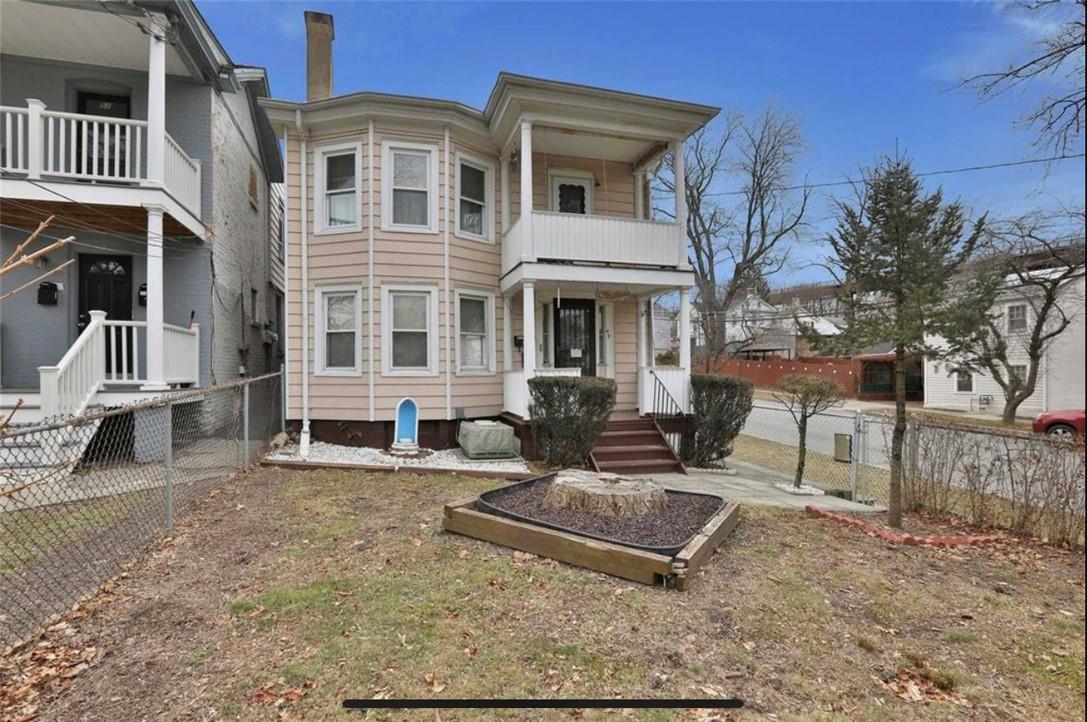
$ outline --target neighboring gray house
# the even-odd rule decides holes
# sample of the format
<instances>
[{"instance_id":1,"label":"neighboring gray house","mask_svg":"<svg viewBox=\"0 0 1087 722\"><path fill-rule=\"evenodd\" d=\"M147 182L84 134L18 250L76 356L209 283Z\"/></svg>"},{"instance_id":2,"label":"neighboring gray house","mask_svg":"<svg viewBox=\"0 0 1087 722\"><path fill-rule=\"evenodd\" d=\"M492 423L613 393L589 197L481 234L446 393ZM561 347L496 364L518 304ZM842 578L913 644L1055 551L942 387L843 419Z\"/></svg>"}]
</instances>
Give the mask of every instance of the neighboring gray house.
<instances>
[{"instance_id":1,"label":"neighboring gray house","mask_svg":"<svg viewBox=\"0 0 1087 722\"><path fill-rule=\"evenodd\" d=\"M137 398L184 386L213 384L279 367L283 288L281 238L271 228L281 215L273 185L282 181L280 146L257 100L270 94L263 69L234 64L191 1L147 0L77 4L60 0L10 0L0 3L0 250L5 260L46 217L55 216L51 226L23 254L33 253L59 238L74 236L69 244L0 277L0 298L25 285L26 289L0 301L0 409L23 397L31 408L20 419L55 413L76 413L93 404Z\"/></svg>"}]
</instances>

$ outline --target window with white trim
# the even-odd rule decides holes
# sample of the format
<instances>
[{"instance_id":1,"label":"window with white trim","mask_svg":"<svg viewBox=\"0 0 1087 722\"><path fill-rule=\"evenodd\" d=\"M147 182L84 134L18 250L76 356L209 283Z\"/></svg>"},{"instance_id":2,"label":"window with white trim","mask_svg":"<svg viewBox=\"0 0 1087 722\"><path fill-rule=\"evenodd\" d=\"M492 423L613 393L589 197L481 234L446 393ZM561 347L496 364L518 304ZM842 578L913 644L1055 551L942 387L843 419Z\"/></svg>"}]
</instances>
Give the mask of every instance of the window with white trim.
<instances>
[{"instance_id":1,"label":"window with white trim","mask_svg":"<svg viewBox=\"0 0 1087 722\"><path fill-rule=\"evenodd\" d=\"M1016 364L1009 367L1010 376L1015 379L1016 379L1021 383L1025 382L1027 377L1028 369L1027 365L1021 364Z\"/></svg>"},{"instance_id":2,"label":"window with white trim","mask_svg":"<svg viewBox=\"0 0 1087 722\"><path fill-rule=\"evenodd\" d=\"M493 373L495 368L495 352L494 295L489 293L457 290L455 292L457 335L457 373Z\"/></svg>"},{"instance_id":3,"label":"window with white trim","mask_svg":"<svg viewBox=\"0 0 1087 722\"><path fill-rule=\"evenodd\" d=\"M1016 304L1007 306L1007 329L1009 333L1024 332L1027 330L1027 306L1024 304Z\"/></svg>"},{"instance_id":4,"label":"window with white trim","mask_svg":"<svg viewBox=\"0 0 1087 722\"><path fill-rule=\"evenodd\" d=\"M456 183L456 224L457 234L476 240L493 241L493 165L480 158L457 152L456 161L457 172Z\"/></svg>"},{"instance_id":5,"label":"window with white trim","mask_svg":"<svg viewBox=\"0 0 1087 722\"><path fill-rule=\"evenodd\" d=\"M437 373L438 358L436 321L438 313L437 306L437 288L430 286L395 285L382 287L382 355L383 373L391 375L432 375Z\"/></svg>"},{"instance_id":6,"label":"window with white trim","mask_svg":"<svg viewBox=\"0 0 1087 722\"><path fill-rule=\"evenodd\" d=\"M361 371L362 306L362 293L361 286L354 285L318 286L314 291L315 323L315 374L320 375L359 375Z\"/></svg>"},{"instance_id":7,"label":"window with white trim","mask_svg":"<svg viewBox=\"0 0 1087 722\"><path fill-rule=\"evenodd\" d=\"M342 232L360 229L361 189L361 143L347 143L316 148L316 196L318 232Z\"/></svg>"},{"instance_id":8,"label":"window with white trim","mask_svg":"<svg viewBox=\"0 0 1087 722\"><path fill-rule=\"evenodd\" d=\"M437 188L438 182L437 147L423 144L383 142L382 209L383 227L387 230L437 232Z\"/></svg>"},{"instance_id":9,"label":"window with white trim","mask_svg":"<svg viewBox=\"0 0 1087 722\"><path fill-rule=\"evenodd\" d=\"M974 385L973 374L966 370L958 370L956 373L956 392L972 392Z\"/></svg>"}]
</instances>

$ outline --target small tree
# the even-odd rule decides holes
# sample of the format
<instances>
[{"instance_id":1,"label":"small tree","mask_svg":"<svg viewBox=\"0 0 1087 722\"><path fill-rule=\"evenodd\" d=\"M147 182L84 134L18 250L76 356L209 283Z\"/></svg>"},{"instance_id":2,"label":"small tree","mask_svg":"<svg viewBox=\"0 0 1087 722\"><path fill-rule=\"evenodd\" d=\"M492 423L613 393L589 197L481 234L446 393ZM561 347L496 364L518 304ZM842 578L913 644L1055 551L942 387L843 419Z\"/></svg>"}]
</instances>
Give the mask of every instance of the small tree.
<instances>
[{"instance_id":1,"label":"small tree","mask_svg":"<svg viewBox=\"0 0 1087 722\"><path fill-rule=\"evenodd\" d=\"M691 378L691 404L695 425L694 444L688 445L690 460L696 467L720 460L731 454L734 441L742 429L753 406L753 386L750 381L738 377L710 374L693 374Z\"/></svg>"},{"instance_id":2,"label":"small tree","mask_svg":"<svg viewBox=\"0 0 1087 722\"><path fill-rule=\"evenodd\" d=\"M806 437L808 420L812 417L842 403L844 398L841 388L833 381L824 377L801 374L788 374L780 379L772 395L786 406L798 427L798 458L794 481L795 487L799 488L802 484L806 458Z\"/></svg>"},{"instance_id":3,"label":"small tree","mask_svg":"<svg viewBox=\"0 0 1087 722\"><path fill-rule=\"evenodd\" d=\"M827 239L833 253L829 268L839 281L845 326L838 336L822 336L809 328L804 331L818 351L850 355L878 343L891 343L894 358L895 421L892 439L888 521L897 528L902 524L903 449L906 432L906 369L909 358L953 359L965 339L988 318L988 306L970 284L962 282L964 268L971 258L985 227L983 216L969 230L960 203L944 204L941 190L927 196L907 161L884 159L861 187L856 205L840 204L836 231ZM945 340L946 346L929 343L936 338Z\"/></svg>"}]
</instances>

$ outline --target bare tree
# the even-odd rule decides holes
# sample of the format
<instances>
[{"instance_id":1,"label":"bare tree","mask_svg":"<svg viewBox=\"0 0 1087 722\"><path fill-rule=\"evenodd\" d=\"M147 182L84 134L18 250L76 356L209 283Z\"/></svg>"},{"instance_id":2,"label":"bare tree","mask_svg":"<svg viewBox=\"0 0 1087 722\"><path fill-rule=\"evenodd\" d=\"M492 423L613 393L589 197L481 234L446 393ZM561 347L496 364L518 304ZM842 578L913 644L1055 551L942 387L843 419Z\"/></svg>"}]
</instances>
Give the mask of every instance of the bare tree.
<instances>
[{"instance_id":1,"label":"bare tree","mask_svg":"<svg viewBox=\"0 0 1087 722\"><path fill-rule=\"evenodd\" d=\"M788 374L781 378L772 394L774 398L781 402L791 414L798 429L798 457L794 480L794 486L799 489L802 485L806 459L806 438L808 422L810 418L844 402L844 396L841 387L833 380L819 376L800 374Z\"/></svg>"},{"instance_id":2,"label":"bare tree","mask_svg":"<svg viewBox=\"0 0 1087 722\"><path fill-rule=\"evenodd\" d=\"M971 341L973 352L966 357L965 367L987 372L1000 387L1004 395L1003 422L1013 423L1020 407L1035 391L1047 351L1083 310L1082 284L1075 283L1084 278L1084 241L1085 213L1082 209L1076 213L1032 214L994 226L989 230L996 253L979 266L981 276L987 276L993 306L998 309Z\"/></svg>"},{"instance_id":3,"label":"bare tree","mask_svg":"<svg viewBox=\"0 0 1087 722\"><path fill-rule=\"evenodd\" d=\"M1027 0L1018 4L1019 10L1034 13L1059 13L1064 16L1039 43L1037 49L1026 59L1012 62L1001 71L977 75L966 80L964 84L975 87L982 98L988 99L1041 80L1051 80L1057 87L1056 93L1047 94L1032 111L1023 116L1021 123L1036 130L1036 144L1063 154L1078 141L1082 132L1085 104L1085 0Z\"/></svg>"},{"instance_id":4,"label":"bare tree","mask_svg":"<svg viewBox=\"0 0 1087 722\"><path fill-rule=\"evenodd\" d=\"M795 162L804 145L796 119L769 108L751 121L738 114L730 114L721 133L715 137L704 131L694 134L685 147L686 191L691 262L696 274L697 291L695 303L704 340L707 370L726 352L728 343L725 316L730 306L745 292L765 283L765 278L782 269L787 259L789 242L798 238L805 226L805 218L811 193L808 187L792 187ZM673 159L666 156L656 180L656 189L666 195L675 194ZM721 182L729 179L740 182L739 191L719 191ZM669 211L657 208L658 213L670 217ZM722 280L722 270L729 274Z\"/></svg>"}]
</instances>

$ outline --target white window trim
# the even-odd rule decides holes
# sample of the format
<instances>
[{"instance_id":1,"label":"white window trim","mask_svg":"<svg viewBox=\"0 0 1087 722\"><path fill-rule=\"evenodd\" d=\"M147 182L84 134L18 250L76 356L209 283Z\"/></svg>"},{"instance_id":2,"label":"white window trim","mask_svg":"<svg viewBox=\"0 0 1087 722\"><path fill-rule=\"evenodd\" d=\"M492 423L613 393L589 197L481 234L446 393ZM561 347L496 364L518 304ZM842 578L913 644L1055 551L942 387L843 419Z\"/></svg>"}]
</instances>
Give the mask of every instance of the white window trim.
<instances>
[{"instance_id":1,"label":"white window trim","mask_svg":"<svg viewBox=\"0 0 1087 722\"><path fill-rule=\"evenodd\" d=\"M381 230L393 232L426 233L438 233L439 151L438 145L397 141L383 141L382 146L381 220ZM402 150L412 152L427 152L430 157L428 180L428 225L417 225L393 224L393 170L392 157L395 150Z\"/></svg>"},{"instance_id":2,"label":"white window trim","mask_svg":"<svg viewBox=\"0 0 1087 722\"><path fill-rule=\"evenodd\" d=\"M958 382L959 384L959 371L954 371L952 374L953 384L954 382L955 393L960 394L971 394L975 393L976 381L975 375L971 372L967 372L970 377L970 388L966 390L959 389Z\"/></svg>"},{"instance_id":3,"label":"white window trim","mask_svg":"<svg viewBox=\"0 0 1087 722\"><path fill-rule=\"evenodd\" d=\"M555 182L557 178L568 178L587 182L587 206L585 215L592 215L595 211L595 175L592 171L576 169L558 168L548 168L547 177L548 211L559 213L557 190Z\"/></svg>"},{"instance_id":4,"label":"white window trim","mask_svg":"<svg viewBox=\"0 0 1087 722\"><path fill-rule=\"evenodd\" d=\"M383 376L404 377L424 377L437 376L439 367L439 324L438 287L434 285L414 284L382 284L381 289L381 322L382 330L381 359ZM397 292L428 293L430 298L427 329L428 341L428 366L424 368L394 369L392 362L392 323L393 319L392 295Z\"/></svg>"},{"instance_id":5,"label":"white window trim","mask_svg":"<svg viewBox=\"0 0 1087 722\"><path fill-rule=\"evenodd\" d=\"M314 148L314 206L315 210L314 227L314 235L327 235L357 232L362 229L362 141L340 143L323 145ZM353 151L355 159L355 173L356 223L349 225L326 226L325 187L326 157L333 155L341 155Z\"/></svg>"},{"instance_id":6,"label":"white window trim","mask_svg":"<svg viewBox=\"0 0 1087 722\"><path fill-rule=\"evenodd\" d=\"M455 155L456 172L455 177L454 212L454 229L457 237L480 242L494 243L495 209L494 199L495 171L495 164L482 157L459 150ZM476 168L484 173L485 196L484 201L484 234L480 235L461 229L460 224L461 184L461 175L462 165L466 165Z\"/></svg>"},{"instance_id":7,"label":"white window trim","mask_svg":"<svg viewBox=\"0 0 1087 722\"><path fill-rule=\"evenodd\" d=\"M362 375L362 308L363 288L362 284L336 284L314 286L313 295L314 321L314 376L356 377ZM353 292L355 296L355 350L354 357L355 363L353 368L341 367L326 368L325 363L325 339L324 295L333 295Z\"/></svg>"},{"instance_id":8,"label":"white window trim","mask_svg":"<svg viewBox=\"0 0 1087 722\"><path fill-rule=\"evenodd\" d=\"M1026 333L1029 329L1029 308L1028 304L1020 302L1006 304L1005 309L1006 333ZM1013 329L1011 326L1011 309L1014 307L1022 307L1024 314L1023 319L1024 325L1022 329Z\"/></svg>"},{"instance_id":9,"label":"white window trim","mask_svg":"<svg viewBox=\"0 0 1087 722\"><path fill-rule=\"evenodd\" d=\"M455 322L454 320L455 341L456 375L461 376L494 376L497 372L495 307L495 294L490 291L479 290L471 288L455 288L454 294ZM486 342L485 352L486 368L463 368L461 362L461 349L460 302L463 297L485 300Z\"/></svg>"},{"instance_id":10,"label":"white window trim","mask_svg":"<svg viewBox=\"0 0 1087 722\"><path fill-rule=\"evenodd\" d=\"M597 326L595 335L597 375L609 378L615 378L616 363L614 353L614 303L596 301L596 316ZM601 350L604 350L604 357L608 363L601 364ZM603 349L601 349L600 336L603 329L604 336ZM599 324L602 315L603 319L603 328L601 329Z\"/></svg>"}]
</instances>

